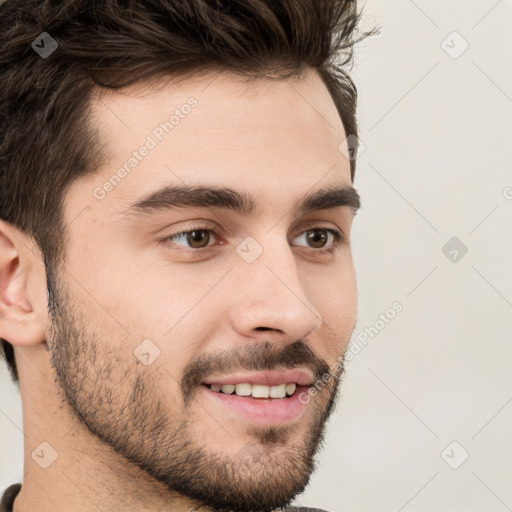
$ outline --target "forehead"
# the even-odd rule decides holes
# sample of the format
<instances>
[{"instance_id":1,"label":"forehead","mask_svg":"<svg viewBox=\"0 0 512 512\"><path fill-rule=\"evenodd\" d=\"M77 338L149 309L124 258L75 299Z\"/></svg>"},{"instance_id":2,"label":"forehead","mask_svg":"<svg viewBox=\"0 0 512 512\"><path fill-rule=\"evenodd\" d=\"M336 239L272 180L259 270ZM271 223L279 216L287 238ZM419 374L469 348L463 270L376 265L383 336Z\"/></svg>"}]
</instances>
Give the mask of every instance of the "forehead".
<instances>
[{"instance_id":1,"label":"forehead","mask_svg":"<svg viewBox=\"0 0 512 512\"><path fill-rule=\"evenodd\" d=\"M343 126L332 99L318 74L313 71L299 79L249 79L227 72L212 72L180 78L170 78L94 95L91 104L92 121L107 146L109 156L98 172L74 183L68 195L66 216L76 214L78 207L98 208L113 213L122 210L136 198L168 184L191 183L222 185L257 195L261 192L282 203L287 192L294 197L302 196L305 189L336 184L350 183L350 163L337 148L345 138ZM106 194L100 201L93 193L99 186Z\"/></svg>"}]
</instances>

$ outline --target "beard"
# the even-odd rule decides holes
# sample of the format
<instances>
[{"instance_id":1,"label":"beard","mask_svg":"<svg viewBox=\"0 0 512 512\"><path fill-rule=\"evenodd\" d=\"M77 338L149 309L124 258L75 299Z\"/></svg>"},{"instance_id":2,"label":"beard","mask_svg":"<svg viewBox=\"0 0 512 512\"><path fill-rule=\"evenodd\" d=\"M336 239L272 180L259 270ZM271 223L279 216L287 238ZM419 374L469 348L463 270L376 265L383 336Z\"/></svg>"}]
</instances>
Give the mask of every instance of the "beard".
<instances>
[{"instance_id":1,"label":"beard","mask_svg":"<svg viewBox=\"0 0 512 512\"><path fill-rule=\"evenodd\" d=\"M48 267L47 280L51 326L47 341L47 348L65 406L79 425L126 460L168 489L170 504L176 494L212 510L222 512L268 512L289 505L295 496L304 491L315 468L315 455L323 443L325 424L333 411L344 369L342 365L317 395L309 401L304 420L291 425L263 426L253 425L246 427L244 439L233 437L236 444L246 443L233 455L227 455L227 446L215 446L208 431L191 409L198 386L213 372L236 370L262 370L287 369L303 366L313 370L316 382L331 369L302 341L278 347L269 341L213 354L200 354L192 358L179 377L171 375L164 364L147 367L137 362L131 345L118 337L117 341L106 331L94 330L64 287ZM170 397L166 386L174 381L176 394ZM227 422L221 428L230 428Z\"/></svg>"}]
</instances>

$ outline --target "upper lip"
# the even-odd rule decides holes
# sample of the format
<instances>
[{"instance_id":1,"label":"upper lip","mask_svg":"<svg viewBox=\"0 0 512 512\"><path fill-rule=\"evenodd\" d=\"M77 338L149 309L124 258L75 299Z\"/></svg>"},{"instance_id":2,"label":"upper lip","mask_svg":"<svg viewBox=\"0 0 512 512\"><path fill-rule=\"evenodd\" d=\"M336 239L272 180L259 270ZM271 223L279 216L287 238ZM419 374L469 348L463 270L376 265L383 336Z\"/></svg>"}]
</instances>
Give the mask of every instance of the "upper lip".
<instances>
[{"instance_id":1,"label":"upper lip","mask_svg":"<svg viewBox=\"0 0 512 512\"><path fill-rule=\"evenodd\" d=\"M294 369L290 370L267 371L253 372L241 372L234 374L213 376L202 382L207 385L214 384L236 384L243 383L258 384L272 386L289 383L294 383L301 385L309 386L313 384L314 380L314 376L312 372L306 369Z\"/></svg>"}]
</instances>

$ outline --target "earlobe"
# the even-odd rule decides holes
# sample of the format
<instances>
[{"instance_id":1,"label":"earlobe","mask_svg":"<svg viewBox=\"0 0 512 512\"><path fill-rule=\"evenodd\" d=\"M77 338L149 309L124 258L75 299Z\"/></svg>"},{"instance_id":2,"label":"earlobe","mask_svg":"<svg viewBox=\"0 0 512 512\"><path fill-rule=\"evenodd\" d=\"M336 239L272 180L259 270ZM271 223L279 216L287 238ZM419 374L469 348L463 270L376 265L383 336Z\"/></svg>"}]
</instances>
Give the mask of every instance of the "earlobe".
<instances>
[{"instance_id":1,"label":"earlobe","mask_svg":"<svg viewBox=\"0 0 512 512\"><path fill-rule=\"evenodd\" d=\"M33 345L44 342L47 317L46 312L46 276L44 270L44 266L32 250L35 242L17 228L5 222L0 220L0 337L15 345Z\"/></svg>"}]
</instances>

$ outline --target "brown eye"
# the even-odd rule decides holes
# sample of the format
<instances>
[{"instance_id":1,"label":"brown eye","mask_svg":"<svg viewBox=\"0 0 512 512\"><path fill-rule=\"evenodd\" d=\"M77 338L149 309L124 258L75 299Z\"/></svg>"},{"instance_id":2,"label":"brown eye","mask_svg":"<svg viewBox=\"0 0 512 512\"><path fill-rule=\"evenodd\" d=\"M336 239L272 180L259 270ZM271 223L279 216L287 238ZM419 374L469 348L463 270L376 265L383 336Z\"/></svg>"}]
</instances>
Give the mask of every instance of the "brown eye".
<instances>
[{"instance_id":1,"label":"brown eye","mask_svg":"<svg viewBox=\"0 0 512 512\"><path fill-rule=\"evenodd\" d=\"M328 236L325 231L317 230L309 230L307 236L307 240L311 247L316 248L322 248L326 244L328 240Z\"/></svg>"},{"instance_id":2,"label":"brown eye","mask_svg":"<svg viewBox=\"0 0 512 512\"><path fill-rule=\"evenodd\" d=\"M205 230L195 230L190 232L186 235L186 239L189 244L191 248L201 248L207 246L210 239L210 233Z\"/></svg>"},{"instance_id":3,"label":"brown eye","mask_svg":"<svg viewBox=\"0 0 512 512\"><path fill-rule=\"evenodd\" d=\"M318 249L318 252L327 251L331 251L343 242L344 238L343 234L337 230L319 227L319 228L310 229L304 232L295 239L305 238L302 243L296 244L303 246L305 245L313 249Z\"/></svg>"},{"instance_id":4,"label":"brown eye","mask_svg":"<svg viewBox=\"0 0 512 512\"><path fill-rule=\"evenodd\" d=\"M197 228L177 233L166 238L165 241L170 243L170 244L193 249L200 249L207 248L212 238L212 234L216 237L215 231L211 229Z\"/></svg>"}]
</instances>

